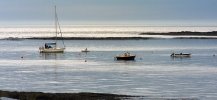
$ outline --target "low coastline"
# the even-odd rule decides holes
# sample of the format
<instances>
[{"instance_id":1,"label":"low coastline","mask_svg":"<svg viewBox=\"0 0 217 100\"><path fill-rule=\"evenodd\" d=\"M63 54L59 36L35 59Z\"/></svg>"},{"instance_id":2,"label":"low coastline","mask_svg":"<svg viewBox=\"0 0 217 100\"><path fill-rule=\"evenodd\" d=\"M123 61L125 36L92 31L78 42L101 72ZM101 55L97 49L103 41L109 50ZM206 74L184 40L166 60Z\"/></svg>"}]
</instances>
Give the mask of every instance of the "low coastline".
<instances>
[{"instance_id":1,"label":"low coastline","mask_svg":"<svg viewBox=\"0 0 217 100\"><path fill-rule=\"evenodd\" d=\"M140 40L157 39L217 39L217 31L207 32L196 32L186 31L182 31L180 32L175 32L159 33L151 32L141 33L136 36L130 37L72 37L56 37L25 37L27 38L11 37L5 38L2 40L21 40L25 39L42 40L53 40L55 39L60 40L64 39L65 40Z\"/></svg>"},{"instance_id":2,"label":"low coastline","mask_svg":"<svg viewBox=\"0 0 217 100\"><path fill-rule=\"evenodd\" d=\"M34 37L32 38L24 38L27 39L42 40L54 40L55 39L60 40L64 39L65 40L137 40L144 39L142 40L151 39L155 39L151 37L65 37L61 38L57 37L59 38L51 37Z\"/></svg>"},{"instance_id":3,"label":"low coastline","mask_svg":"<svg viewBox=\"0 0 217 100\"><path fill-rule=\"evenodd\" d=\"M57 38L57 40L63 40L61 39L68 40L143 40L158 39L217 39L217 37L191 37L193 36L185 37L175 37L169 38L165 37L167 38L155 37L151 37L151 36L149 37L69 37L61 38ZM38 40L53 40L56 38L50 37L35 37L33 38L23 38L23 39ZM23 40L21 39L5 39L8 40Z\"/></svg>"},{"instance_id":4,"label":"low coastline","mask_svg":"<svg viewBox=\"0 0 217 100\"><path fill-rule=\"evenodd\" d=\"M159 33L150 32L144 33L140 33L140 35L163 35L178 36L217 36L217 31L207 32L196 32L186 31L183 31L179 32L173 32Z\"/></svg>"}]
</instances>

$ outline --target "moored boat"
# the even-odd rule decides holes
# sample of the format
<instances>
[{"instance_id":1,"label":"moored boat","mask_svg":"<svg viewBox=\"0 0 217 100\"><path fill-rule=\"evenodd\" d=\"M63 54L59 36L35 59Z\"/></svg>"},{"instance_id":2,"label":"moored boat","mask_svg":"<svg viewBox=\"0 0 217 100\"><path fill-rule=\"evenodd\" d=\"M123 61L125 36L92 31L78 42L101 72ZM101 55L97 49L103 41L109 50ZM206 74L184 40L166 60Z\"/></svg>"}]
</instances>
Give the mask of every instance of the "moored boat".
<instances>
[{"instance_id":1,"label":"moored boat","mask_svg":"<svg viewBox=\"0 0 217 100\"><path fill-rule=\"evenodd\" d=\"M65 47L63 39L62 41L64 47L58 47L57 42L57 34L59 34L60 32L62 38L62 34L58 20L57 14L56 11L56 5L55 8L55 27L56 33L55 31L56 37L54 44L53 42L51 43L45 43L44 46L40 47L39 48L39 52L42 53L63 53L65 49Z\"/></svg>"},{"instance_id":2,"label":"moored boat","mask_svg":"<svg viewBox=\"0 0 217 100\"><path fill-rule=\"evenodd\" d=\"M189 53L177 53L179 54L175 53L173 53L169 56L174 57L191 57L191 54Z\"/></svg>"},{"instance_id":3,"label":"moored boat","mask_svg":"<svg viewBox=\"0 0 217 100\"><path fill-rule=\"evenodd\" d=\"M117 61L118 60L135 60L136 55L131 55L130 53L126 52L126 53L119 55L118 55L115 57Z\"/></svg>"},{"instance_id":4,"label":"moored boat","mask_svg":"<svg viewBox=\"0 0 217 100\"><path fill-rule=\"evenodd\" d=\"M83 51L82 49L81 52L90 52L86 47Z\"/></svg>"},{"instance_id":5,"label":"moored boat","mask_svg":"<svg viewBox=\"0 0 217 100\"><path fill-rule=\"evenodd\" d=\"M44 47L40 47L39 49L40 53L63 53L65 48L60 48L56 47L56 43L45 43L45 46Z\"/></svg>"}]
</instances>

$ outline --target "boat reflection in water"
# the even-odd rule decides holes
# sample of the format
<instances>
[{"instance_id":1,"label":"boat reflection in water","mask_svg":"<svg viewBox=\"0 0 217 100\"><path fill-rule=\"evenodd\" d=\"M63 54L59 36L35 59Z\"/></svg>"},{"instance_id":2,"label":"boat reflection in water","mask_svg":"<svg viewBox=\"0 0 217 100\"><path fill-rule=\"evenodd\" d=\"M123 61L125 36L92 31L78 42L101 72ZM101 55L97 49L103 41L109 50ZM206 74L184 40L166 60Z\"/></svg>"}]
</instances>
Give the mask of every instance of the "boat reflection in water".
<instances>
[{"instance_id":1,"label":"boat reflection in water","mask_svg":"<svg viewBox=\"0 0 217 100\"><path fill-rule=\"evenodd\" d=\"M63 55L65 53L40 53L41 57L46 60L55 60L60 59Z\"/></svg>"},{"instance_id":2,"label":"boat reflection in water","mask_svg":"<svg viewBox=\"0 0 217 100\"><path fill-rule=\"evenodd\" d=\"M133 55L128 52L124 53L120 55L118 55L114 58L116 58L116 60L135 60L136 55Z\"/></svg>"}]
</instances>

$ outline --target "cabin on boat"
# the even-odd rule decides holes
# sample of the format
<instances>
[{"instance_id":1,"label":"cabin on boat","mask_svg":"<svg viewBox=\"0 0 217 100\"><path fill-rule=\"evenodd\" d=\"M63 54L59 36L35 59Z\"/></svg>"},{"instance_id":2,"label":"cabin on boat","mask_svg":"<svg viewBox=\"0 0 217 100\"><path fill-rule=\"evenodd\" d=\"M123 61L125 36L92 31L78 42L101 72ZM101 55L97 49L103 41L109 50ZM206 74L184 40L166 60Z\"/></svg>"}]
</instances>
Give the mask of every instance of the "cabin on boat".
<instances>
[{"instance_id":1,"label":"cabin on boat","mask_svg":"<svg viewBox=\"0 0 217 100\"><path fill-rule=\"evenodd\" d=\"M45 43L44 49L45 47L46 49L56 47L56 43Z\"/></svg>"}]
</instances>

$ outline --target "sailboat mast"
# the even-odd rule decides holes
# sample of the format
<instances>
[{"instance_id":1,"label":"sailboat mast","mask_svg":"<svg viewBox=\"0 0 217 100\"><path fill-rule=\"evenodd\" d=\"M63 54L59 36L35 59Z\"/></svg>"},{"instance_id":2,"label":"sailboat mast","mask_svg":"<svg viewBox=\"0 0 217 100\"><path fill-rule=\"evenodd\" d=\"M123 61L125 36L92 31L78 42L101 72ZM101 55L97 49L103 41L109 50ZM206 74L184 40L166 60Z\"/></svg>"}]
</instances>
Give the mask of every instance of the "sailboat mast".
<instances>
[{"instance_id":1,"label":"sailboat mast","mask_svg":"<svg viewBox=\"0 0 217 100\"><path fill-rule=\"evenodd\" d=\"M56 33L55 31L56 35L56 42L55 40L56 45L54 46L57 46L57 34L58 34L57 30L58 32L57 27L57 15L56 8L56 4L55 6L55 29Z\"/></svg>"}]
</instances>

